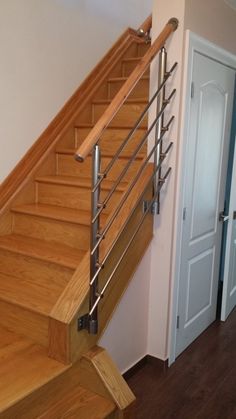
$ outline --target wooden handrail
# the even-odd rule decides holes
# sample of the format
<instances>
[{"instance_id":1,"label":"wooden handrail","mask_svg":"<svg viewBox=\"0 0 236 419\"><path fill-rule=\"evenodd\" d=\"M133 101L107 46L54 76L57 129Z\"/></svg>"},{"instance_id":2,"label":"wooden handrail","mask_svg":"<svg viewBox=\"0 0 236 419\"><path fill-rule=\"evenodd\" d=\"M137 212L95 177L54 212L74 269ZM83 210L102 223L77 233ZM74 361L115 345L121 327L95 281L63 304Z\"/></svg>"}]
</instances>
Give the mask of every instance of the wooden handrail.
<instances>
[{"instance_id":1,"label":"wooden handrail","mask_svg":"<svg viewBox=\"0 0 236 419\"><path fill-rule=\"evenodd\" d=\"M164 45L170 34L176 30L178 26L178 20L175 18L171 18L155 41L136 67L131 74L107 108L104 113L92 129L82 144L77 151L75 155L75 159L80 162L83 162L85 158L89 155L93 147L98 141L106 128L110 123L123 104L146 70L158 52Z\"/></svg>"}]
</instances>

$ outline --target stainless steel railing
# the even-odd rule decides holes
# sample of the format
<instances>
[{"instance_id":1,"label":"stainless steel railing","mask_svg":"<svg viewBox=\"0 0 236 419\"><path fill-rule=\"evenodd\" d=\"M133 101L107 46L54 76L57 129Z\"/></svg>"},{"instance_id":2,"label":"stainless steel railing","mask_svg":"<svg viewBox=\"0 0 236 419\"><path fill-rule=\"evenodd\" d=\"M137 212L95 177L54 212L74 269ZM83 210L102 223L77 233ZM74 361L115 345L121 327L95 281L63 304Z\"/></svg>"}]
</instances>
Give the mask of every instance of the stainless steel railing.
<instances>
[{"instance_id":1,"label":"stainless steel railing","mask_svg":"<svg viewBox=\"0 0 236 419\"><path fill-rule=\"evenodd\" d=\"M160 209L160 192L171 171L171 167L162 176L162 165L173 145L172 141L163 152L163 140L166 133L169 129L174 119L173 115L165 125L164 112L176 93L174 88L166 99L165 85L177 66L177 62L167 72L167 54L164 47L160 50L159 65L159 70L158 89L152 97L128 135L122 143L109 163L103 172L101 172L101 154L100 147L98 143L94 146L92 156L92 186L91 199L92 215L91 219L90 262L90 289L89 308L88 313L81 317L78 322L78 330L87 329L89 333L94 334L98 333L98 309L99 303L111 282L117 270L139 231L148 213L152 212L155 204L159 214ZM152 184L153 188L152 200L145 202L142 216L112 269L100 291L99 286L99 276L122 234L125 230L133 215L138 206L133 207L123 225L116 238L104 255L100 260L100 247L102 242L106 237L114 222L134 188L140 179L151 159L154 159L153 172L141 194L139 201L143 199L148 189ZM157 111L156 116L135 149L130 159L119 175L105 198L101 202L101 188L103 180L106 178L126 146L132 138L141 124L144 118L148 113L155 100L157 101ZM155 129L155 139L154 144L135 175L105 225L101 228L100 221L101 215L111 199L144 145L147 143L149 136Z\"/></svg>"}]
</instances>

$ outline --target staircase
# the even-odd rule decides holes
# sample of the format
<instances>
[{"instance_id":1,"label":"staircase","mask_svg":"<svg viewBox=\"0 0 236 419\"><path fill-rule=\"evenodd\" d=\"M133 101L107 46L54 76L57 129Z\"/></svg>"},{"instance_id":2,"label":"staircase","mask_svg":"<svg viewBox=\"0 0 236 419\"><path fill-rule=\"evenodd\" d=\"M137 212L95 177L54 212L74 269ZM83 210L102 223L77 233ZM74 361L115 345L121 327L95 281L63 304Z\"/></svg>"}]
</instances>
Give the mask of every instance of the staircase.
<instances>
[{"instance_id":1,"label":"staircase","mask_svg":"<svg viewBox=\"0 0 236 419\"><path fill-rule=\"evenodd\" d=\"M88 311L91 207L91 155L81 164L74 159L74 155L151 46L143 38L139 38L134 31L128 30L95 70L103 74L94 87L94 77L88 78L51 127L55 132L45 150L42 141L38 142L33 154L42 153L33 168L33 158L29 158L28 174L24 176L26 160L16 169L21 172L14 193L9 192L0 213L0 419L27 418L78 418L85 419L130 417L134 397L105 350L96 346L97 342L145 251L152 237L153 216L149 213L129 250L114 276L114 286L110 287L99 308L99 329L97 335L90 335L86 330L78 331L78 319ZM117 241L99 278L102 287L122 252L123 246L129 239L142 214L142 201L152 197L152 185L147 184L153 171L153 163L148 163L139 180L116 219L102 244L100 255L104 256L113 242ZM145 71L128 98L102 135L100 144L103 157L101 170L105 169L143 111L148 102L149 90L149 72ZM130 142L121 153L109 174L102 183L101 200L106 197L120 173L132 156L141 139L147 130L147 117L145 117ZM133 179L147 155L147 148L144 144L101 215L101 228L109 221L117 205L125 195ZM7 196L3 189L14 183L7 179L2 188L2 196ZM66 115L67 120L60 129L61 121ZM124 228L126 219L130 215L129 224ZM81 105L83 91L86 97ZM150 26L150 19L143 25Z\"/></svg>"}]
</instances>

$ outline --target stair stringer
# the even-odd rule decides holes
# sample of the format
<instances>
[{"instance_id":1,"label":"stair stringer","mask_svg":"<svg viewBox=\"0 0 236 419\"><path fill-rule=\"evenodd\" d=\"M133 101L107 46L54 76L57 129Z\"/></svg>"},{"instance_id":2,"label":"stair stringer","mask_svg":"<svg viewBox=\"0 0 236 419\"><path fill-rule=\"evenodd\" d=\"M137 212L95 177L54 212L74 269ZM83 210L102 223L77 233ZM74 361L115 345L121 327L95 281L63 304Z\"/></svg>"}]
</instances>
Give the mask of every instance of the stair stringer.
<instances>
[{"instance_id":1,"label":"stair stringer","mask_svg":"<svg viewBox=\"0 0 236 419\"><path fill-rule=\"evenodd\" d=\"M89 299L89 264L90 256L89 251L85 256L79 267L76 271L68 285L51 312L49 326L49 356L58 360L66 364L75 362L86 352L96 344L99 339L129 283L153 236L153 215L149 213L117 270L107 291L100 303L99 310L99 330L97 335L90 335L86 330L78 331L78 319L88 311ZM116 220L103 246L109 249L113 241L115 240L125 224L126 220L129 215L134 210L128 224L125 228L114 247L104 268L101 272L99 279L100 287L104 285L107 278L114 267L136 227L143 213L143 200L151 199L152 193L152 185L148 183L153 169L153 165L149 164L139 183L133 190ZM146 193L142 197L142 192L148 184Z\"/></svg>"}]
</instances>

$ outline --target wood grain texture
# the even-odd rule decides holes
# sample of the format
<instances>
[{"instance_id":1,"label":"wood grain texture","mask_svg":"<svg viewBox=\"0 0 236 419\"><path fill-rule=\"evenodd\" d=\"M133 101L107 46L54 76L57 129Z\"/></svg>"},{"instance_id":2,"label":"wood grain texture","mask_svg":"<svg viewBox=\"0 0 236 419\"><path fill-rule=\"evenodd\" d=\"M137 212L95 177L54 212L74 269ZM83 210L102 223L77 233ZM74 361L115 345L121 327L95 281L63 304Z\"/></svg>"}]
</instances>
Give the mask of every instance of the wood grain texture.
<instances>
[{"instance_id":1,"label":"wood grain texture","mask_svg":"<svg viewBox=\"0 0 236 419\"><path fill-rule=\"evenodd\" d=\"M149 215L143 225L116 273L113 279L112 286L107 291L100 304L99 312L100 326L98 336L89 335L86 331L77 332L77 318L88 310L89 272L89 252L85 257L51 312L50 317L50 331L54 331L59 324L62 329L70 330L70 349L58 346L56 339L52 338L50 343L49 354L62 362L73 362L80 357L82 353L88 351L96 342L114 310L119 300L123 294L139 262L152 238L153 222L153 217ZM109 274L117 261L142 213L142 203L141 201L132 218L111 254L107 263L100 276L100 286L102 287ZM107 239L107 243L108 249L116 237L124 224L128 214L135 206L146 182L150 175L148 171L141 184L133 192L126 203L127 206L116 220L110 234ZM152 188L150 188L149 195Z\"/></svg>"},{"instance_id":2,"label":"wood grain texture","mask_svg":"<svg viewBox=\"0 0 236 419\"><path fill-rule=\"evenodd\" d=\"M105 387L110 395L112 399L116 404L119 410L124 410L129 406L135 401L135 397L129 388L127 384L121 375L118 371L117 368L108 354L106 350L95 346L92 350L87 353L84 357L90 361L100 378Z\"/></svg>"},{"instance_id":3,"label":"wood grain texture","mask_svg":"<svg viewBox=\"0 0 236 419\"><path fill-rule=\"evenodd\" d=\"M225 323L218 319L185 350L171 367L164 370L156 367L152 364L147 364L128 380L128 384L136 395L137 401L135 408L134 417L138 419L157 419L173 419L235 419L236 415L235 393L236 379L236 366L233 361L236 355L236 311L235 309Z\"/></svg>"},{"instance_id":4,"label":"wood grain texture","mask_svg":"<svg viewBox=\"0 0 236 419\"><path fill-rule=\"evenodd\" d=\"M47 358L45 349L29 340L4 329L0 328L1 339L0 352L0 414L23 398L66 370L66 367L54 360Z\"/></svg>"},{"instance_id":5,"label":"wood grain texture","mask_svg":"<svg viewBox=\"0 0 236 419\"><path fill-rule=\"evenodd\" d=\"M84 142L79 148L76 153L78 160L83 161L88 155L91 151L93 147L98 141L106 127L110 124L114 117L122 106L137 83L143 75L147 69L151 62L158 52L163 46L170 35L174 30L174 28L172 24L168 22L160 34L148 50L145 55L140 61L120 90L116 95L110 104L97 122Z\"/></svg>"},{"instance_id":6,"label":"wood grain texture","mask_svg":"<svg viewBox=\"0 0 236 419\"><path fill-rule=\"evenodd\" d=\"M51 313L51 316L60 321L66 323L70 323L74 317L78 309L86 297L88 290L89 267L88 254L86 254L80 265L58 302L55 306ZM137 204L143 191L143 190L148 182L153 169L152 164L149 164L144 174L141 178L139 184L135 186L133 190L120 213L117 217L111 229L111 234L109 234L106 244L108 249L112 243L116 238L125 222L128 215Z\"/></svg>"},{"instance_id":7,"label":"wood grain texture","mask_svg":"<svg viewBox=\"0 0 236 419\"><path fill-rule=\"evenodd\" d=\"M0 327L1 338L0 349L0 419L7 419L18 418L31 419L42 418L59 419L65 418L98 419L107 417L116 411L116 406L97 373L97 380L91 384L95 391L80 385L83 380L83 370L80 362L72 366L64 366L53 360L47 358L45 350L31 341ZM93 381L95 374L88 370L86 371L87 381ZM104 386L103 396L96 392L96 388L100 389Z\"/></svg>"}]
</instances>

